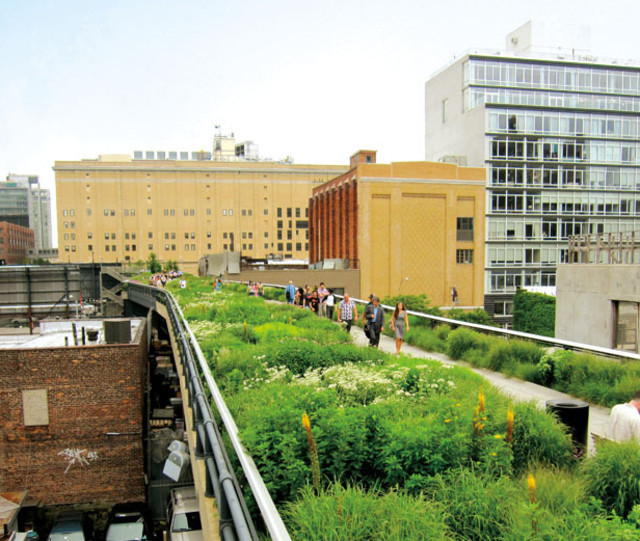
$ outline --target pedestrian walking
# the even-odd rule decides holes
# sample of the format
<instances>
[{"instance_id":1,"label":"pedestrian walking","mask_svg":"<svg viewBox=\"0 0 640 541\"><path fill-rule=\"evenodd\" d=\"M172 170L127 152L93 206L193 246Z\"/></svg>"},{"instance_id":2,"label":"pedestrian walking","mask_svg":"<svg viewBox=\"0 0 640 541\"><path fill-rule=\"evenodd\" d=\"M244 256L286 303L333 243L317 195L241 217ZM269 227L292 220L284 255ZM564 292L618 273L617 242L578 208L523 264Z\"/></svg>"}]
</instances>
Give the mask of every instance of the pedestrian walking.
<instances>
[{"instance_id":1,"label":"pedestrian walking","mask_svg":"<svg viewBox=\"0 0 640 541\"><path fill-rule=\"evenodd\" d=\"M374 296L373 298L372 307L367 316L369 336L369 345L378 348L381 333L384 331L384 327L385 319L383 307L380 307L380 302L378 297Z\"/></svg>"},{"instance_id":2,"label":"pedestrian walking","mask_svg":"<svg viewBox=\"0 0 640 541\"><path fill-rule=\"evenodd\" d=\"M296 289L292 281L289 281L289 282L285 289L285 294L286 300L288 304L294 304L295 299L296 295Z\"/></svg>"},{"instance_id":3,"label":"pedestrian walking","mask_svg":"<svg viewBox=\"0 0 640 541\"><path fill-rule=\"evenodd\" d=\"M333 315L335 302L335 296L332 289L329 289L325 301L326 310L326 314L327 318L331 320L333 319Z\"/></svg>"},{"instance_id":4,"label":"pedestrian walking","mask_svg":"<svg viewBox=\"0 0 640 541\"><path fill-rule=\"evenodd\" d=\"M345 329L349 334L354 320L357 319L357 310L355 302L351 300L348 293L345 293L343 298L338 305L337 316L338 322L343 322L346 324Z\"/></svg>"},{"instance_id":5,"label":"pedestrian walking","mask_svg":"<svg viewBox=\"0 0 640 541\"><path fill-rule=\"evenodd\" d=\"M402 301L398 302L390 319L390 325L395 334L396 346L396 354L399 354L404 338L404 334L409 331L409 327L408 314Z\"/></svg>"}]
</instances>

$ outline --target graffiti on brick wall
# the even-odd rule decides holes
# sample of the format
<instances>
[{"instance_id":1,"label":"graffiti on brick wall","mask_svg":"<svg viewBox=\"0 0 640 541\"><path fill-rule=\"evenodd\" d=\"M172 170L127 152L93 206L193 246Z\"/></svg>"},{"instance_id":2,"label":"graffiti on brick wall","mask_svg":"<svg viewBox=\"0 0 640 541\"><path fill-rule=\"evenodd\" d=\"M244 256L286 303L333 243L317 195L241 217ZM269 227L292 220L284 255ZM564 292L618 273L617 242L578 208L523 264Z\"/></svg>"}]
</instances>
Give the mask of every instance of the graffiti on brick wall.
<instances>
[{"instance_id":1,"label":"graffiti on brick wall","mask_svg":"<svg viewBox=\"0 0 640 541\"><path fill-rule=\"evenodd\" d=\"M87 451L86 449L72 448L67 448L57 454L63 457L67 463L67 467L64 472L66 475L72 466L79 466L84 467L90 465L90 463L98 459L99 457L97 452Z\"/></svg>"}]
</instances>

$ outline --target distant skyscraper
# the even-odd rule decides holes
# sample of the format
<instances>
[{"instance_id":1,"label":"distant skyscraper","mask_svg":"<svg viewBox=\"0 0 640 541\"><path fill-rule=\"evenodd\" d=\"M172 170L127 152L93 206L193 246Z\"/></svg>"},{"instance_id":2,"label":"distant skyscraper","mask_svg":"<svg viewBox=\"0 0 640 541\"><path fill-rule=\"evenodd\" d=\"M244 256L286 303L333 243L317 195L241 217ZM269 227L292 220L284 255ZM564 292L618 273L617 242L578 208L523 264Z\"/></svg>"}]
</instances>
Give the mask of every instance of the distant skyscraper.
<instances>
[{"instance_id":1,"label":"distant skyscraper","mask_svg":"<svg viewBox=\"0 0 640 541\"><path fill-rule=\"evenodd\" d=\"M542 25L530 22L507 36L507 52L470 52L437 73L426 84L426 160L455 161L462 165L487 166L485 289L485 308L499 320L509 323L513 296L517 288L528 286L555 286L556 267L567 258L567 238L572 235L632 231L640 228L640 64L621 60L607 60L588 55L589 30L583 27ZM544 47L535 42L538 37L553 45Z\"/></svg>"},{"instance_id":2,"label":"distant skyscraper","mask_svg":"<svg viewBox=\"0 0 640 541\"><path fill-rule=\"evenodd\" d=\"M0 221L4 221L32 229L35 236L35 252L50 251L52 247L51 218L51 201L50 190L41 188L38 176L9 174L4 183L0 183Z\"/></svg>"}]
</instances>

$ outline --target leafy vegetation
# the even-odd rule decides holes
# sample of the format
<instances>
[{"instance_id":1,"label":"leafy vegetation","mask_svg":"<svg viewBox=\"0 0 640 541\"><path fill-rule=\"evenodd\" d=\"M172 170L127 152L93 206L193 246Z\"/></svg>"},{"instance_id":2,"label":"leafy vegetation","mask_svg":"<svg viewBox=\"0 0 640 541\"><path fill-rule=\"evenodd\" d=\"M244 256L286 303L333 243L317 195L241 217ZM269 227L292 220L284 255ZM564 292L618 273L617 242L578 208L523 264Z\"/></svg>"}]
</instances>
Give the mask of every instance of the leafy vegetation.
<instances>
[{"instance_id":1,"label":"leafy vegetation","mask_svg":"<svg viewBox=\"0 0 640 541\"><path fill-rule=\"evenodd\" d=\"M551 337L555 336L555 318L556 300L554 296L530 292L519 288L514 297L514 302L513 321L514 329L519 331Z\"/></svg>"},{"instance_id":2,"label":"leafy vegetation","mask_svg":"<svg viewBox=\"0 0 640 541\"><path fill-rule=\"evenodd\" d=\"M508 399L489 387L481 377L463 367L447 367L436 362L404 357L390 357L373 348L355 348L342 328L303 309L246 296L244 286L227 284L216 294L209 280L188 277L186 290L170 282L167 286L178 298L237 423L244 445L253 457L294 539L368 540L373 539L563 539L574 540L637 539L640 510L637 478L640 474L639 448L612 444L600 448L597 456L580 463L573 456L573 446L563 427L532 404L509 404ZM413 327L410 336L459 359L517 374L525 366L532 377L548 379L558 385L573 385L572 373L586 384L597 375L572 358L549 357L534 343L497 339L460 328L453 330L445 325ZM314 481L313 464L319 469L319 481ZM265 296L279 297L265 287ZM620 374L610 369L610 378Z\"/></svg>"}]
</instances>

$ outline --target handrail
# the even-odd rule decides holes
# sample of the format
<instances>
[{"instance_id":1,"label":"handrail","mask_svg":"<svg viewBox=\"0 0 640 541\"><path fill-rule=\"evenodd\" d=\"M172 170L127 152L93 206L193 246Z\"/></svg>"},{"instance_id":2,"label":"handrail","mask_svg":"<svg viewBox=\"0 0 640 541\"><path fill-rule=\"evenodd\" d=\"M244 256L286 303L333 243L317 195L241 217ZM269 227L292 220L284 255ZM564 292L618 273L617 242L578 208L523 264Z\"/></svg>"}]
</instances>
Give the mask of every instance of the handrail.
<instances>
[{"instance_id":1,"label":"handrail","mask_svg":"<svg viewBox=\"0 0 640 541\"><path fill-rule=\"evenodd\" d=\"M199 345L174 297L169 291L129 281L129 299L151 308L157 301L166 307L178 346L189 391L189 398L196 430L196 456L205 459L207 478L206 496L215 496L220 516L220 532L225 540L256 541L258 537L239 484L233 471L219 430L211 411L211 405L204 391L203 376L223 425L230 440L263 518L270 537L276 541L290 541L290 537L252 457L246 452L240 440L235 422L222 396Z\"/></svg>"},{"instance_id":2,"label":"handrail","mask_svg":"<svg viewBox=\"0 0 640 541\"><path fill-rule=\"evenodd\" d=\"M640 354L630 352L626 351L580 343L556 338L497 327L462 321L444 317L407 310L408 314L418 317L459 327L464 327L480 331L484 333L491 333L504 336L502 337L510 337L539 342L569 350L591 353L595 354L619 359L632 360L640 360ZM264 283L263 286L284 289L286 285ZM368 300L358 299L351 296L349 297L358 304L367 304ZM380 304L385 310L393 311L396 307ZM342 295L334 294L338 298L342 298ZM235 283L246 283L237 281Z\"/></svg>"}]
</instances>

